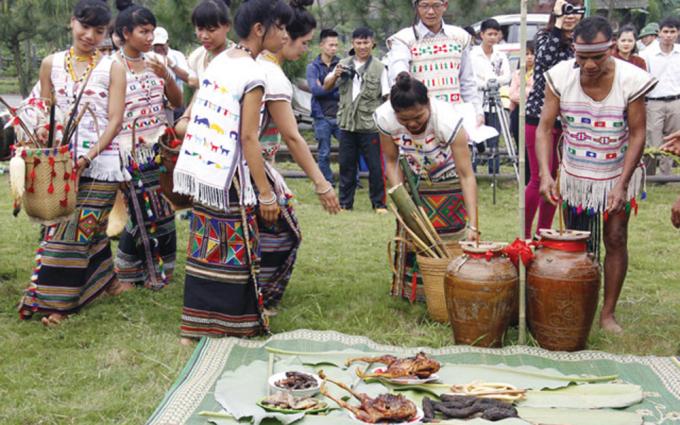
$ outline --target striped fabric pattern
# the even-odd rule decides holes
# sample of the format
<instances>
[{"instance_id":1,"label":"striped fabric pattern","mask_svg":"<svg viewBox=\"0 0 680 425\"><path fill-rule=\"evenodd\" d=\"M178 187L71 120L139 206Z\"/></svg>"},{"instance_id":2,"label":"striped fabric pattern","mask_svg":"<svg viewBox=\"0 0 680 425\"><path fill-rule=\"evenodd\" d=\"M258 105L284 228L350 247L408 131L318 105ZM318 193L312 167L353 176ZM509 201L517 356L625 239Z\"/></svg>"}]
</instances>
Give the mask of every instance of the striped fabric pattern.
<instances>
[{"instance_id":1,"label":"striped fabric pattern","mask_svg":"<svg viewBox=\"0 0 680 425\"><path fill-rule=\"evenodd\" d=\"M109 214L114 202L118 183L81 178L79 186L76 211L73 217L68 221L47 227L44 238L36 252L36 266L30 283L23 296L19 310L22 318L29 318L33 313L45 314L56 313L69 314L74 313L97 297L114 279L113 263L109 240L106 235Z\"/></svg>"},{"instance_id":2,"label":"striped fabric pattern","mask_svg":"<svg viewBox=\"0 0 680 425\"><path fill-rule=\"evenodd\" d=\"M118 279L123 282L142 283L147 287L153 289L160 289L168 284L175 268L176 245L175 213L169 202L162 196L159 179L160 175L160 168L156 167L141 172L142 191L138 183L127 183L124 192L130 214L130 218L120 238L115 262Z\"/></svg>"}]
</instances>

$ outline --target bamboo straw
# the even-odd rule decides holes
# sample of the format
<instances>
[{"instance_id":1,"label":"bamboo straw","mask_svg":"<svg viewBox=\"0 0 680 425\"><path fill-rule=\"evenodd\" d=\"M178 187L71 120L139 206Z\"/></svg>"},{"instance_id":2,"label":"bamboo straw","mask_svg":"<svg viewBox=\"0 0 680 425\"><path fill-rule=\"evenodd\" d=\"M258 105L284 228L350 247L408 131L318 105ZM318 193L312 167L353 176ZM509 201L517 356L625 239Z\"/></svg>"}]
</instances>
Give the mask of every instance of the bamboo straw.
<instances>
[{"instance_id":1,"label":"bamboo straw","mask_svg":"<svg viewBox=\"0 0 680 425\"><path fill-rule=\"evenodd\" d=\"M399 214L396 208L393 204L388 204L388 206L393 213L396 217L399 222L404 228L405 230L413 240L419 247L419 248L425 252L429 252L431 257L436 258L436 256L426 244L407 226Z\"/></svg>"},{"instance_id":2,"label":"bamboo straw","mask_svg":"<svg viewBox=\"0 0 680 425\"><path fill-rule=\"evenodd\" d=\"M558 194L558 206L557 210L559 218L559 233L561 237L564 232L564 221L562 212L562 208L561 185L561 172L560 167L558 167L556 181L556 187Z\"/></svg>"},{"instance_id":3,"label":"bamboo straw","mask_svg":"<svg viewBox=\"0 0 680 425\"><path fill-rule=\"evenodd\" d=\"M480 234L479 225L479 218L478 203L476 203L475 208L475 223L476 233L477 237L475 238L476 246L477 247L479 247L479 241L481 233Z\"/></svg>"},{"instance_id":4,"label":"bamboo straw","mask_svg":"<svg viewBox=\"0 0 680 425\"><path fill-rule=\"evenodd\" d=\"M444 258L450 258L447 251L446 251L444 243L440 236L437 232L434 226L427 216L427 214L422 206L419 209L426 222L428 226L428 227L434 236L438 245L441 247L445 255Z\"/></svg>"},{"instance_id":5,"label":"bamboo straw","mask_svg":"<svg viewBox=\"0 0 680 425\"><path fill-rule=\"evenodd\" d=\"M423 234L427 237L427 241L437 254L441 258L446 258L447 256L443 248L438 243L435 236L434 236L430 229L416 210L411 213L412 218L414 219L423 232ZM425 219L426 222L430 220ZM436 235L435 231L434 235Z\"/></svg>"}]
</instances>

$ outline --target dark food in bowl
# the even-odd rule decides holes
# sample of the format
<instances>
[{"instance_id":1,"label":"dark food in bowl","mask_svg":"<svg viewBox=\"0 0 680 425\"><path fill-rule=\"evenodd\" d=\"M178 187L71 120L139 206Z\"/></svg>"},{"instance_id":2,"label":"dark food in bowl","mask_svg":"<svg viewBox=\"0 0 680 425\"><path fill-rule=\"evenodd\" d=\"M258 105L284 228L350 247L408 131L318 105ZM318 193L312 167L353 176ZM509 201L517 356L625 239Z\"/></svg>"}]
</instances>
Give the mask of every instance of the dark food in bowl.
<instances>
[{"instance_id":1,"label":"dark food in bowl","mask_svg":"<svg viewBox=\"0 0 680 425\"><path fill-rule=\"evenodd\" d=\"M290 371L292 372L286 372L286 378L275 382L275 386L285 389L292 390L301 390L314 388L318 387L318 383L316 379L312 376L308 374L300 372Z\"/></svg>"}]
</instances>

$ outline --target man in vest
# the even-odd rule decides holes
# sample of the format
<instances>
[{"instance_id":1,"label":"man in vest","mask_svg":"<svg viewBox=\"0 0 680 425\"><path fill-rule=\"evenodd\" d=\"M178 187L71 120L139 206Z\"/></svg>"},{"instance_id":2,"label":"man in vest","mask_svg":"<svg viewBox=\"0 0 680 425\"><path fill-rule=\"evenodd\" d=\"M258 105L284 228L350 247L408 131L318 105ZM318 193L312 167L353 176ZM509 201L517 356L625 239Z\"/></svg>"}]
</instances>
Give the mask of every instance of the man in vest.
<instances>
[{"instance_id":1,"label":"man in vest","mask_svg":"<svg viewBox=\"0 0 680 425\"><path fill-rule=\"evenodd\" d=\"M454 104L463 102L474 104L478 125L484 124L484 114L481 97L478 91L470 56L472 41L471 37L463 28L444 24L443 17L448 7L448 0L412 0L417 16L417 23L411 27L403 29L387 39L389 83L394 84L397 75L406 70L426 85L431 96Z\"/></svg>"},{"instance_id":2,"label":"man in vest","mask_svg":"<svg viewBox=\"0 0 680 425\"><path fill-rule=\"evenodd\" d=\"M340 199L341 208L348 210L353 209L354 196L357 185L356 173L360 152L365 157L369 170L369 193L372 206L376 213L383 214L387 212L385 202L385 190L380 149L380 141L377 128L372 115L389 93L389 85L384 64L372 56L374 45L374 34L369 28L359 28L352 33L352 49L349 56L341 60L332 72L328 74L324 80L324 88L327 92L337 86L340 94L337 117L337 122L339 127Z\"/></svg>"}]
</instances>

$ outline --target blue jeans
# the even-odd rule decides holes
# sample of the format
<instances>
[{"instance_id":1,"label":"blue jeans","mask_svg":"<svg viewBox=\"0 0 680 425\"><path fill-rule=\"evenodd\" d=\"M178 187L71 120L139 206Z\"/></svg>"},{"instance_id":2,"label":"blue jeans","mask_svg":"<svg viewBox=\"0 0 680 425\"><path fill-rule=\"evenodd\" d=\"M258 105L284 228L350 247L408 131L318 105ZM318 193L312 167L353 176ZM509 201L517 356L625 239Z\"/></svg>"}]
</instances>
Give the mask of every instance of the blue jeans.
<instances>
[{"instance_id":1,"label":"blue jeans","mask_svg":"<svg viewBox=\"0 0 680 425\"><path fill-rule=\"evenodd\" d=\"M329 183L334 184L333 174L330 167L331 139L332 136L339 140L339 129L335 118L323 117L325 118L314 118L314 129L315 137L318 143L318 156L317 161L320 169L325 178Z\"/></svg>"}]
</instances>

